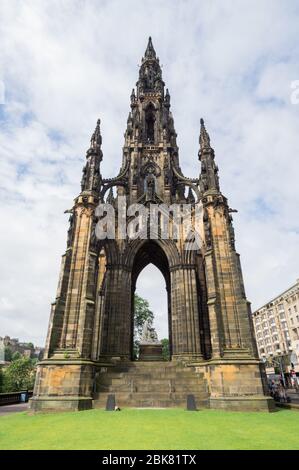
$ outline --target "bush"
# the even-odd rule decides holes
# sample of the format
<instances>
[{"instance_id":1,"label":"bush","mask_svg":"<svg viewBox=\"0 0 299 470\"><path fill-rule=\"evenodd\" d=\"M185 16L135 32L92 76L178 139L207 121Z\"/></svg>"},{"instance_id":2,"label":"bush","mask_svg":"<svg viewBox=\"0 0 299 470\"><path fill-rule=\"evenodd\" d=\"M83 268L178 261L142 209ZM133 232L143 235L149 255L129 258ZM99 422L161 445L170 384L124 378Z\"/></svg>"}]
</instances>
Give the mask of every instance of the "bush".
<instances>
[{"instance_id":1,"label":"bush","mask_svg":"<svg viewBox=\"0 0 299 470\"><path fill-rule=\"evenodd\" d=\"M4 376L3 371L1 365L0 367L0 393L4 392L3 391L4 380Z\"/></svg>"},{"instance_id":2,"label":"bush","mask_svg":"<svg viewBox=\"0 0 299 470\"><path fill-rule=\"evenodd\" d=\"M35 369L33 361L29 358L22 357L12 362L7 368L4 374L3 392L15 392L23 390L30 390L34 387L35 373Z\"/></svg>"}]
</instances>

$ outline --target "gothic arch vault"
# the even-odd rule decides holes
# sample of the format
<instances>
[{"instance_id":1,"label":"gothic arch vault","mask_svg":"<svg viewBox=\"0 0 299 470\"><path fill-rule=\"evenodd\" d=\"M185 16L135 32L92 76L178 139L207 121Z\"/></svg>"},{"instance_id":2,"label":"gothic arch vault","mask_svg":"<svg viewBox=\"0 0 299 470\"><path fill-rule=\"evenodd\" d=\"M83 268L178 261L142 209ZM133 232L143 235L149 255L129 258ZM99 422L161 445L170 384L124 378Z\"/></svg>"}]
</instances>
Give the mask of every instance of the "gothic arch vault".
<instances>
[{"instance_id":1,"label":"gothic arch vault","mask_svg":"<svg viewBox=\"0 0 299 470\"><path fill-rule=\"evenodd\" d=\"M171 294L171 288L169 264L166 254L160 244L149 240L140 245L135 255L132 267L131 309L131 324L132 338L133 340L134 322L134 295L136 290L136 286L138 278L141 273L149 264L153 264L160 271L164 278L167 296L167 309L168 325L170 358L172 355L172 337ZM133 343L131 340L132 347L133 349ZM133 358L133 350L131 356Z\"/></svg>"}]
</instances>

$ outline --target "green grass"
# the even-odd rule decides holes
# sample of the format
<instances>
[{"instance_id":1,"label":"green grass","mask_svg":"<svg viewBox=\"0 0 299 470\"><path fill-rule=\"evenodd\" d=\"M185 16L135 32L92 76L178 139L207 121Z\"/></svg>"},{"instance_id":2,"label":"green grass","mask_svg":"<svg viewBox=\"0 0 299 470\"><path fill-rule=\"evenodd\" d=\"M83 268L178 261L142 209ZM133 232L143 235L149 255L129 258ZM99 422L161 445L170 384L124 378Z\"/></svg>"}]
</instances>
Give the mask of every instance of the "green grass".
<instances>
[{"instance_id":1,"label":"green grass","mask_svg":"<svg viewBox=\"0 0 299 470\"><path fill-rule=\"evenodd\" d=\"M294 411L282 410L275 413L261 413L226 412L211 410L190 412L179 409L152 410L148 409L127 409L120 412L107 412L103 410L92 410L81 412L29 415L25 412L0 417L0 449L146 449L200 449L299 449L299 413Z\"/></svg>"}]
</instances>

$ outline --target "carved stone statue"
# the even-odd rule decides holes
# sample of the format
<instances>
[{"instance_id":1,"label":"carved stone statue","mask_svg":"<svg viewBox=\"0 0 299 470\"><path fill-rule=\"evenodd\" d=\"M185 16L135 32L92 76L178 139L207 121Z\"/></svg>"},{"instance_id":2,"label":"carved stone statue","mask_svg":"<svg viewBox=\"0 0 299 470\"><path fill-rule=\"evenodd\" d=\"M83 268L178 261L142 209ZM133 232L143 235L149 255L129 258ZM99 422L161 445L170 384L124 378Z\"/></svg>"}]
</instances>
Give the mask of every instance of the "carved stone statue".
<instances>
[{"instance_id":1,"label":"carved stone statue","mask_svg":"<svg viewBox=\"0 0 299 470\"><path fill-rule=\"evenodd\" d=\"M154 327L147 321L145 321L142 332L141 343L142 344L160 344L160 342L158 338L157 332L156 332Z\"/></svg>"}]
</instances>

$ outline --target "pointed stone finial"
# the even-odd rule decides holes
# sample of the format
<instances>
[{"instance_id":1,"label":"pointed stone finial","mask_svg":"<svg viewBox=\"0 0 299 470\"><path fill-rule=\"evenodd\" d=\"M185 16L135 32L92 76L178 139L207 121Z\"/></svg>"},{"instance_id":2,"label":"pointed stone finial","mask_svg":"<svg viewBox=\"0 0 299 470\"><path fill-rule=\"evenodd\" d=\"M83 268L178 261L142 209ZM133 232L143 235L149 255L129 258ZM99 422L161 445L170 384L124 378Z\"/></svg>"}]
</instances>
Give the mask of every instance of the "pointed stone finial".
<instances>
[{"instance_id":1,"label":"pointed stone finial","mask_svg":"<svg viewBox=\"0 0 299 470\"><path fill-rule=\"evenodd\" d=\"M132 92L130 97L131 101L131 104L134 104L136 100L135 90L133 87Z\"/></svg>"},{"instance_id":2,"label":"pointed stone finial","mask_svg":"<svg viewBox=\"0 0 299 470\"><path fill-rule=\"evenodd\" d=\"M151 37L149 37L147 46L144 57L146 59L155 59L156 57L156 53L153 46Z\"/></svg>"},{"instance_id":3,"label":"pointed stone finial","mask_svg":"<svg viewBox=\"0 0 299 470\"><path fill-rule=\"evenodd\" d=\"M98 150L101 146L102 142L102 139L100 129L100 124L101 122L99 118L97 121L97 124L94 132L91 138L91 141L90 148L94 150Z\"/></svg>"},{"instance_id":4,"label":"pointed stone finial","mask_svg":"<svg viewBox=\"0 0 299 470\"><path fill-rule=\"evenodd\" d=\"M168 106L170 103L170 96L168 88L166 89L165 98L165 102Z\"/></svg>"},{"instance_id":5,"label":"pointed stone finial","mask_svg":"<svg viewBox=\"0 0 299 470\"><path fill-rule=\"evenodd\" d=\"M210 148L210 138L205 126L203 118L201 118L200 121L201 126L200 133L199 141L201 149L206 148Z\"/></svg>"},{"instance_id":6,"label":"pointed stone finial","mask_svg":"<svg viewBox=\"0 0 299 470\"><path fill-rule=\"evenodd\" d=\"M113 204L114 201L113 188L111 187L108 194L107 201L108 204Z\"/></svg>"}]
</instances>

